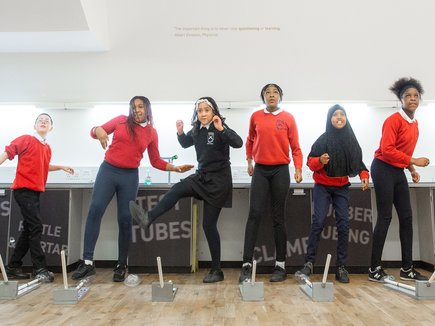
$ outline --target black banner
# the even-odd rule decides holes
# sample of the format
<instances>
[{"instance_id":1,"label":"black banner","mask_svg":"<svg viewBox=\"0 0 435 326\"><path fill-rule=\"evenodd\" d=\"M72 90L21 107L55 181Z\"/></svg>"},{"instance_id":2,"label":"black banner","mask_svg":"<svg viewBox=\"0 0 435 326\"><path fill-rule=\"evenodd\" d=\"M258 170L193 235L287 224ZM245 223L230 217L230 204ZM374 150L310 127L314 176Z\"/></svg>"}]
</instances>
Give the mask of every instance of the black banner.
<instances>
[{"instance_id":1,"label":"black banner","mask_svg":"<svg viewBox=\"0 0 435 326\"><path fill-rule=\"evenodd\" d=\"M350 221L348 259L347 266L369 266L372 240L372 215L370 191L362 191L358 189L350 189L349 215ZM312 190L305 189L303 192L296 190L295 195L292 188L288 195L286 209L287 247L287 251L286 266L302 266L305 262L305 257L311 221L312 208L311 197ZM263 218L260 227L255 250L254 256L259 266L270 266L274 264L275 260L275 248L272 223L272 219L269 208L267 213ZM337 232L333 215L332 205L331 205L319 245L316 257L316 265L324 266L327 254L331 253L332 257L331 262L331 267L335 264L337 237Z\"/></svg>"},{"instance_id":2,"label":"black banner","mask_svg":"<svg viewBox=\"0 0 435 326\"><path fill-rule=\"evenodd\" d=\"M60 254L61 250L67 250L68 244L68 228L69 212L70 190L48 190L40 195L40 205L41 217L43 225L43 232L41 241L41 245L46 257L47 266L61 266ZM22 217L20 209L14 198L11 207L10 229L9 258L13 253L13 249L18 239L22 229ZM32 266L29 251L23 260L23 266Z\"/></svg>"},{"instance_id":3,"label":"black banner","mask_svg":"<svg viewBox=\"0 0 435 326\"><path fill-rule=\"evenodd\" d=\"M173 208L161 216L146 230L141 228L133 222L133 233L132 242L129 252L129 267L136 266L147 267L156 266L156 257L160 256L162 260L162 265L168 267L186 267L191 266L191 197L181 199ZM155 207L168 190L141 189L138 193L137 202L140 205L147 211Z\"/></svg>"},{"instance_id":4,"label":"black banner","mask_svg":"<svg viewBox=\"0 0 435 326\"><path fill-rule=\"evenodd\" d=\"M9 226L10 210L11 190L2 190L5 192L0 197L0 253L5 265L7 264L6 257L8 242L8 232Z\"/></svg>"}]
</instances>

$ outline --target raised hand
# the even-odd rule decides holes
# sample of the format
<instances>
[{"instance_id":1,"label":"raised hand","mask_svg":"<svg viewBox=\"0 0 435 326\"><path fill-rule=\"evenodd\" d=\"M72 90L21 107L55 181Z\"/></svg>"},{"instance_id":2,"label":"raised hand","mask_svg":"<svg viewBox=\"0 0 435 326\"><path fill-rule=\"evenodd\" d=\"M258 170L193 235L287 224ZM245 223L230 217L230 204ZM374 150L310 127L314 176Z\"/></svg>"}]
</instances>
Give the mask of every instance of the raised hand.
<instances>
[{"instance_id":1,"label":"raised hand","mask_svg":"<svg viewBox=\"0 0 435 326\"><path fill-rule=\"evenodd\" d=\"M182 135L184 132L184 124L182 120L177 120L176 123L177 133L178 135Z\"/></svg>"}]
</instances>

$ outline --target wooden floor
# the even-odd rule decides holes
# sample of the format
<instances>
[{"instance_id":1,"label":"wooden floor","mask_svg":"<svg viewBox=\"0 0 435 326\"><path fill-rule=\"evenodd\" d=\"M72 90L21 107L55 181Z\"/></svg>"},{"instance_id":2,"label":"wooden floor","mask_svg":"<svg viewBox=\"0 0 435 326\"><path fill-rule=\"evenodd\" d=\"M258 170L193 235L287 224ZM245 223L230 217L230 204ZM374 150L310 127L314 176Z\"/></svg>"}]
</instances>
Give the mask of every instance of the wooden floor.
<instances>
[{"instance_id":1,"label":"wooden floor","mask_svg":"<svg viewBox=\"0 0 435 326\"><path fill-rule=\"evenodd\" d=\"M351 275L351 284L341 284L334 281L335 300L331 302L312 302L300 289L294 279L290 276L284 283L270 283L268 279L269 275L258 275L257 280L264 282L265 300L260 302L245 302L241 300L238 285L238 269L224 269L225 281L217 284L203 284L202 279L205 269L193 274L165 274L166 281L170 279L179 286L174 302L169 303L151 302L151 282L158 281L157 274L139 274L142 280L140 285L133 288L111 281L113 271L106 269L98 269L97 275L90 288L89 293L76 305L57 305L53 303L52 295L53 289L62 287L62 277L57 273L55 283L43 285L38 289L16 300L0 300L0 325L160 325L286 325L435 325L435 300L420 301L386 288L380 284L368 281L366 275ZM388 271L398 277L398 269ZM313 280L320 280L320 275L314 275ZM328 279L334 279L332 273Z\"/></svg>"}]
</instances>

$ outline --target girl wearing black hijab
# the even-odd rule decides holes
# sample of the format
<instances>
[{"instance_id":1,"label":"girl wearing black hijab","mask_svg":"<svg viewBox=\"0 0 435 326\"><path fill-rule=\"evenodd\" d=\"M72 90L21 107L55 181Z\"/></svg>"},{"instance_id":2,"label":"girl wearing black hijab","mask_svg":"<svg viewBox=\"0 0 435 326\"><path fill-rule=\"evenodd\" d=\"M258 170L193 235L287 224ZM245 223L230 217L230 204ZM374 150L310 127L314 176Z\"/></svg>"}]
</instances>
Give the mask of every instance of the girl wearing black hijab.
<instances>
[{"instance_id":1,"label":"girl wearing black hijab","mask_svg":"<svg viewBox=\"0 0 435 326\"><path fill-rule=\"evenodd\" d=\"M296 277L309 277L312 272L320 237L331 201L334 209L338 234L336 272L336 278L339 282L348 283L349 279L346 267L349 226L349 177L359 176L362 182L362 189L367 190L369 173L362 160L362 151L347 118L344 108L337 104L330 108L327 115L326 130L313 144L309 155L307 164L313 172L313 178L315 182L313 193L314 210L308 243L305 266L300 270L296 272Z\"/></svg>"}]
</instances>

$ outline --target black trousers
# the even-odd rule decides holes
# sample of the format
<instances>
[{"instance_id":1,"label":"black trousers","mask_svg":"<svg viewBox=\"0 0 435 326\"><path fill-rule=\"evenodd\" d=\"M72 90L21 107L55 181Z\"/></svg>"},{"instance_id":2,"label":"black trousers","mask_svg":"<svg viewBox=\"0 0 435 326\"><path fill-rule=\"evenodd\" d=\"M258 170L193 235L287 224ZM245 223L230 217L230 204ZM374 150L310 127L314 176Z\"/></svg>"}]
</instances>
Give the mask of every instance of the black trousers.
<instances>
[{"instance_id":1,"label":"black trousers","mask_svg":"<svg viewBox=\"0 0 435 326\"><path fill-rule=\"evenodd\" d=\"M245 230L245 235L243 259L244 263L252 261L261 218L265 215L269 197L271 199L274 236L276 251L276 261L285 261L286 254L287 238L285 223L285 206L290 184L289 168L288 165L270 165L255 164L251 184L249 214Z\"/></svg>"},{"instance_id":2,"label":"black trousers","mask_svg":"<svg viewBox=\"0 0 435 326\"><path fill-rule=\"evenodd\" d=\"M209 248L211 256L211 268L217 270L221 268L221 247L219 231L218 232L217 224L221 209L220 207L215 207L204 200L203 217L203 228ZM169 190L158 204L153 209L148 212L149 217L152 222L169 210L182 198L187 197L193 197L197 198L200 196L193 188L190 182L184 180L174 185L170 190Z\"/></svg>"},{"instance_id":3,"label":"black trousers","mask_svg":"<svg viewBox=\"0 0 435 326\"><path fill-rule=\"evenodd\" d=\"M16 189L13 192L14 197L20 208L23 218L23 229L16 244L14 252L10 260L9 265L11 267L21 267L23 258L27 253L30 250L31 259L34 269L45 268L46 266L46 258L41 246L41 239L43 228L40 213L40 192L39 192L24 188Z\"/></svg>"},{"instance_id":4,"label":"black trousers","mask_svg":"<svg viewBox=\"0 0 435 326\"><path fill-rule=\"evenodd\" d=\"M375 158L372 163L371 168L371 173L376 195L376 203L378 216L373 235L373 242L371 262L372 269L381 265L382 254L389 226L392 219L392 210L393 204L396 209L399 221L399 231L401 247L402 261L402 267L407 270L412 264L412 252L413 236L412 213L408 183L403 169L395 167L387 163Z\"/></svg>"}]
</instances>

